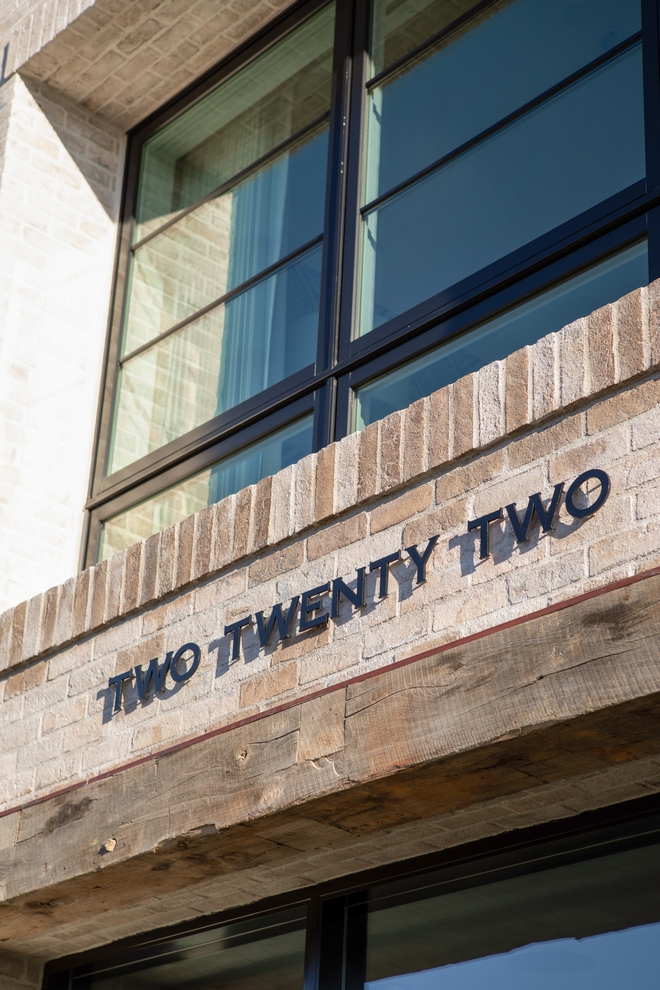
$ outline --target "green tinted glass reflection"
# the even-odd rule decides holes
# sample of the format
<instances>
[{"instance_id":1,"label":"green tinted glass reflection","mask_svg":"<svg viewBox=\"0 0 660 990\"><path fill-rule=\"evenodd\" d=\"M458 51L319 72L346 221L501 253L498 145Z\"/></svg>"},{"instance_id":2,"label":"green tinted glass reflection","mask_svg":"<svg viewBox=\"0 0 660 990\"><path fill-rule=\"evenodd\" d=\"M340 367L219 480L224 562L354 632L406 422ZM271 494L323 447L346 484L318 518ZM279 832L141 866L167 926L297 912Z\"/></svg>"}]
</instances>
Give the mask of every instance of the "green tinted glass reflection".
<instances>
[{"instance_id":1,"label":"green tinted glass reflection","mask_svg":"<svg viewBox=\"0 0 660 990\"><path fill-rule=\"evenodd\" d=\"M100 561L177 523L206 507L298 461L312 451L312 417L308 416L225 458L214 465L113 517L103 524L99 552Z\"/></svg>"},{"instance_id":2,"label":"green tinted glass reflection","mask_svg":"<svg viewBox=\"0 0 660 990\"><path fill-rule=\"evenodd\" d=\"M322 233L327 152L327 131L324 127L220 196L207 201L137 249L132 260L126 324L122 352L129 353L293 252Z\"/></svg>"},{"instance_id":3,"label":"green tinted glass reflection","mask_svg":"<svg viewBox=\"0 0 660 990\"><path fill-rule=\"evenodd\" d=\"M370 51L373 76L403 57L427 39L446 28L459 17L467 13L478 4L480 0L374 0L372 10L371 38Z\"/></svg>"},{"instance_id":4,"label":"green tinted glass reflection","mask_svg":"<svg viewBox=\"0 0 660 990\"><path fill-rule=\"evenodd\" d=\"M219 415L315 361L322 252L320 245L176 332L126 360L121 369L108 474L118 470Z\"/></svg>"},{"instance_id":5,"label":"green tinted glass reflection","mask_svg":"<svg viewBox=\"0 0 660 990\"><path fill-rule=\"evenodd\" d=\"M210 990L215 987L224 990L302 990L305 936L305 908L295 908L262 918L178 937L167 941L161 940L143 949L126 953L127 960L117 963L116 958L86 967L82 975L73 977L72 990L139 990Z\"/></svg>"},{"instance_id":6,"label":"green tinted glass reflection","mask_svg":"<svg viewBox=\"0 0 660 990\"><path fill-rule=\"evenodd\" d=\"M334 6L330 5L319 12L160 131L145 144L142 156L135 237L138 241L182 209L191 205L291 137L329 109L331 83Z\"/></svg>"},{"instance_id":7,"label":"green tinted glass reflection","mask_svg":"<svg viewBox=\"0 0 660 990\"><path fill-rule=\"evenodd\" d=\"M642 242L490 321L442 345L425 355L372 382L356 391L354 406L354 429L360 429L392 412L402 409L448 384L545 336L648 283L648 258L646 242Z\"/></svg>"}]
</instances>

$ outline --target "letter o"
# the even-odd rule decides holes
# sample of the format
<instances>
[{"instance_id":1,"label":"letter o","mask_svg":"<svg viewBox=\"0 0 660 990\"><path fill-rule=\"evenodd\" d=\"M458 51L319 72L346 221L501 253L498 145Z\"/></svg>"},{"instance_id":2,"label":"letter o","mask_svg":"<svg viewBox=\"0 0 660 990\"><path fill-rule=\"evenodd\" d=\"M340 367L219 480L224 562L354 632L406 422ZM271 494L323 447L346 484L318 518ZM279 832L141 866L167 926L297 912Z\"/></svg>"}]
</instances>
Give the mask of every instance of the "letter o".
<instances>
[{"instance_id":1,"label":"letter o","mask_svg":"<svg viewBox=\"0 0 660 990\"><path fill-rule=\"evenodd\" d=\"M609 494L611 485L610 479L606 472L600 469L591 469L578 476L570 486L566 493L565 502L567 511L575 518L579 519L588 517L598 511L605 502ZM593 504L582 507L575 506L574 497L579 488L589 479L593 479L599 482L601 486L600 494Z\"/></svg>"},{"instance_id":2,"label":"letter o","mask_svg":"<svg viewBox=\"0 0 660 990\"><path fill-rule=\"evenodd\" d=\"M195 672L199 665L201 657L201 651L199 646L194 643L187 643L178 650L171 661L169 670L172 678L175 682L183 682L190 678ZM193 656L193 661L189 669L182 674L177 670L177 664L186 652L192 652Z\"/></svg>"}]
</instances>

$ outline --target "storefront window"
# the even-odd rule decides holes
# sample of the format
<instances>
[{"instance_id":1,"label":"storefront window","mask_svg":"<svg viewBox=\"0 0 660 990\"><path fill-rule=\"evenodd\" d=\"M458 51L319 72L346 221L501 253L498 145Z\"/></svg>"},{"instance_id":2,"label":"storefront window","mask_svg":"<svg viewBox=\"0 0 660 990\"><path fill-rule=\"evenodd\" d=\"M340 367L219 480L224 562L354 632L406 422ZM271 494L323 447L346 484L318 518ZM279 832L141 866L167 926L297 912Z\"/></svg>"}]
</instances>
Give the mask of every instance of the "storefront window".
<instances>
[{"instance_id":1,"label":"storefront window","mask_svg":"<svg viewBox=\"0 0 660 990\"><path fill-rule=\"evenodd\" d=\"M72 973L71 990L172 990L213 988L220 987L230 990L302 990L303 982L306 913L304 908L295 908L265 917L200 931L172 939L160 940L131 953L118 966L115 959L99 966L80 967L81 971Z\"/></svg>"},{"instance_id":2,"label":"storefront window","mask_svg":"<svg viewBox=\"0 0 660 990\"><path fill-rule=\"evenodd\" d=\"M390 904L374 890L368 918L366 990L527 990L619 990L623 987L651 990L657 986L660 937L660 847L652 846L500 880L483 879L483 884L447 893L424 889Z\"/></svg>"},{"instance_id":3,"label":"storefront window","mask_svg":"<svg viewBox=\"0 0 660 990\"><path fill-rule=\"evenodd\" d=\"M302 990L303 982L307 990L586 990L656 990L660 957L660 820L654 811L635 818L617 806L597 812L611 819L586 829L581 819L554 823L542 838L531 828L492 840L446 849L441 866L415 860L379 868L379 883L364 887L364 875L344 876L320 888L308 888L300 899L312 909L290 904L250 919L209 923L181 934L157 933L78 959L50 964L43 990L181 990Z\"/></svg>"}]
</instances>

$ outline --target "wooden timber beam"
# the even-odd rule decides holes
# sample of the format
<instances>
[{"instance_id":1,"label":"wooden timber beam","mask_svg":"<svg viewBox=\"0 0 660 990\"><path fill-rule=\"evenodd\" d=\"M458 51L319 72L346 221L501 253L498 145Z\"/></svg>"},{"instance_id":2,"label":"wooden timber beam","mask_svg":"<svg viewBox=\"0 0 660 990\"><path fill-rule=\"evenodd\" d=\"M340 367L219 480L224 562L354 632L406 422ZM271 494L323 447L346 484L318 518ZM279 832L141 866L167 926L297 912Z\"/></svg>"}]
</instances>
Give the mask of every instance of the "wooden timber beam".
<instances>
[{"instance_id":1,"label":"wooden timber beam","mask_svg":"<svg viewBox=\"0 0 660 990\"><path fill-rule=\"evenodd\" d=\"M533 617L361 681L337 687L320 696L20 810L0 818L0 874L4 883L0 906L0 942L45 951L55 933L90 917L100 918L133 908L140 899L171 897L210 878L226 878L258 866L295 864L315 849L337 850L336 875L341 875L344 850L396 827L660 753L660 576L656 575L544 615ZM159 918L145 915L145 929L158 926Z\"/></svg>"}]
</instances>

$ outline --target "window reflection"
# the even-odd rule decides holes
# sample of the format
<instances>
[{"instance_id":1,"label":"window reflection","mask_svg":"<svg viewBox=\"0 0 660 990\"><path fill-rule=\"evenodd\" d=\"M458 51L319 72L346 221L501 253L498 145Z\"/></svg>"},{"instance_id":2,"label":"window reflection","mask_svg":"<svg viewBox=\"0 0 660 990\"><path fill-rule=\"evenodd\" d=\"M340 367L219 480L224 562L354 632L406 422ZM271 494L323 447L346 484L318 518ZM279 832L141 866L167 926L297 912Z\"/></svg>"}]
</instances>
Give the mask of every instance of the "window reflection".
<instances>
[{"instance_id":1,"label":"window reflection","mask_svg":"<svg viewBox=\"0 0 660 990\"><path fill-rule=\"evenodd\" d=\"M399 410L493 361L499 360L607 304L648 283L648 250L644 241L620 253L468 332L449 341L423 356L410 362L356 390L353 429L360 429L392 412Z\"/></svg>"},{"instance_id":2,"label":"window reflection","mask_svg":"<svg viewBox=\"0 0 660 990\"><path fill-rule=\"evenodd\" d=\"M639 3L634 0L586 0L581 4L549 4L543 0L515 0L493 5L453 33L437 47L400 68L368 92L368 142L361 245L361 281L358 334L365 334L491 265L644 178L645 158L641 45L635 43L575 82L570 76L636 34L640 24ZM415 180L420 170L432 168L430 172ZM373 17L383 16L378 3Z\"/></svg>"},{"instance_id":3,"label":"window reflection","mask_svg":"<svg viewBox=\"0 0 660 990\"><path fill-rule=\"evenodd\" d=\"M103 524L100 543L99 560L104 559L173 525L206 507L296 462L312 451L312 416L306 416L229 456L173 486L113 517Z\"/></svg>"},{"instance_id":4,"label":"window reflection","mask_svg":"<svg viewBox=\"0 0 660 990\"><path fill-rule=\"evenodd\" d=\"M142 151L134 240L129 263L120 361L107 466L110 475L315 363L317 344L334 24L334 4L327 5L233 75L145 142Z\"/></svg>"},{"instance_id":5,"label":"window reflection","mask_svg":"<svg viewBox=\"0 0 660 990\"><path fill-rule=\"evenodd\" d=\"M72 990L222 990L302 990L306 915L305 908L294 908L256 921L242 922L156 943L134 953L132 958L118 966L99 965L95 973L74 974Z\"/></svg>"},{"instance_id":6,"label":"window reflection","mask_svg":"<svg viewBox=\"0 0 660 990\"><path fill-rule=\"evenodd\" d=\"M368 917L367 990L528 990L532 987L552 990L620 990L624 987L646 990L657 987L657 970L660 953L660 849L656 845L499 881L442 895L425 897L390 907L374 903Z\"/></svg>"}]
</instances>

